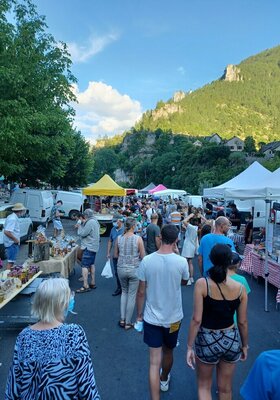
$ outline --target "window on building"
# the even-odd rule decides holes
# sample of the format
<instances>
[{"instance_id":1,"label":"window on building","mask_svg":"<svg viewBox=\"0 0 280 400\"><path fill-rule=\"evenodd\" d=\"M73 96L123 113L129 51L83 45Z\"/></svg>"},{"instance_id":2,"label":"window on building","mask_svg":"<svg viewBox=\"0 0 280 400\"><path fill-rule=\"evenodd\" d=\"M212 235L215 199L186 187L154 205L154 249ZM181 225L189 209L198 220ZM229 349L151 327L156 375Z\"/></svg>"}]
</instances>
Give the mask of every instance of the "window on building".
<instances>
[{"instance_id":1,"label":"window on building","mask_svg":"<svg viewBox=\"0 0 280 400\"><path fill-rule=\"evenodd\" d=\"M235 149L235 146L230 146L230 149L233 150Z\"/></svg>"}]
</instances>

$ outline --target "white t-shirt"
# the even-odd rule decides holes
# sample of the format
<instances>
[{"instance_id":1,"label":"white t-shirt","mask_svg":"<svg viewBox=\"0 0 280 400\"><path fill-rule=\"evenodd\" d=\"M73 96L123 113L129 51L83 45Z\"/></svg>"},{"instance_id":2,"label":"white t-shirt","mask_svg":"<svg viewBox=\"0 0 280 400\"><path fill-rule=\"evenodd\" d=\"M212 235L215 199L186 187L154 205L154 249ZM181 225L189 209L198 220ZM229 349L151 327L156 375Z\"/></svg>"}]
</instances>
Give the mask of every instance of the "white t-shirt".
<instances>
[{"instance_id":1,"label":"white t-shirt","mask_svg":"<svg viewBox=\"0 0 280 400\"><path fill-rule=\"evenodd\" d=\"M181 279L189 280L189 271L188 264L186 259L174 253L166 254L161 254L154 252L143 259L138 269L137 274L139 280L146 282L146 303L144 313L144 320L153 325L169 327L171 324L182 320L183 316L181 288Z\"/></svg>"},{"instance_id":2,"label":"white t-shirt","mask_svg":"<svg viewBox=\"0 0 280 400\"><path fill-rule=\"evenodd\" d=\"M154 212L155 212L153 208L149 208L146 212L147 222L151 223L149 222L151 222L151 217L153 213Z\"/></svg>"},{"instance_id":3,"label":"white t-shirt","mask_svg":"<svg viewBox=\"0 0 280 400\"><path fill-rule=\"evenodd\" d=\"M20 227L19 220L16 214L15 213L11 213L6 219L4 227L4 230L12 232L12 233L16 238L16 239L20 240ZM7 247L8 247L15 243L14 241L4 234L3 237L4 246Z\"/></svg>"}]
</instances>

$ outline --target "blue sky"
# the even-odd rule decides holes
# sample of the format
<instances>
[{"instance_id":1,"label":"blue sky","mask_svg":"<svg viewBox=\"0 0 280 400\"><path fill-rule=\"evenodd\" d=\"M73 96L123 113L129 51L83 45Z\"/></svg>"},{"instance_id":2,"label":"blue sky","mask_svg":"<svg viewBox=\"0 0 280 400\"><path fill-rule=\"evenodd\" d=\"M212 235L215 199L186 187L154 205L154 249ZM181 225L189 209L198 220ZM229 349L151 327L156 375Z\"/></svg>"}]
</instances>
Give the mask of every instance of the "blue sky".
<instances>
[{"instance_id":1,"label":"blue sky","mask_svg":"<svg viewBox=\"0 0 280 400\"><path fill-rule=\"evenodd\" d=\"M145 110L154 108L159 100L167 100L178 90L189 91L200 87L220 77L227 64L237 64L244 59L263 50L280 44L280 2L276 0L237 0L233 2L216 0L34 0L40 14L45 15L50 31L56 39L66 42L69 46L73 61L72 71L79 81L75 89L79 102L75 107L77 112L76 125L86 137L94 141L98 136L106 134L110 136L130 128Z\"/></svg>"}]
</instances>

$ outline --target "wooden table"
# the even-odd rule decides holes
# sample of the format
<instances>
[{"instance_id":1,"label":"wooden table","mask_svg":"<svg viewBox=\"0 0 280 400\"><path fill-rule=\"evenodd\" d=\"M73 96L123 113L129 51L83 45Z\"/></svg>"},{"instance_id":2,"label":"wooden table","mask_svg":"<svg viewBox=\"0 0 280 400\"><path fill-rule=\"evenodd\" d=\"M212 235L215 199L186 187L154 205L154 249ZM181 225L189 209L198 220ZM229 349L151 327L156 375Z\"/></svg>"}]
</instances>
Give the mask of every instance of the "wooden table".
<instances>
[{"instance_id":1,"label":"wooden table","mask_svg":"<svg viewBox=\"0 0 280 400\"><path fill-rule=\"evenodd\" d=\"M40 271L34 275L29 281L21 286L21 287L14 290L8 293L8 294L5 300L1 303L0 304L0 309L2 308L8 303L21 292L28 286L37 278L42 274L42 271Z\"/></svg>"},{"instance_id":2,"label":"wooden table","mask_svg":"<svg viewBox=\"0 0 280 400\"><path fill-rule=\"evenodd\" d=\"M75 263L76 263L78 246L76 246L71 249L71 252L69 252L64 256L60 256L52 257L48 260L42 261L36 263L30 259L26 261L28 265L37 265L42 273L45 274L60 273L61 277L68 278L71 273L74 269Z\"/></svg>"},{"instance_id":3,"label":"wooden table","mask_svg":"<svg viewBox=\"0 0 280 400\"><path fill-rule=\"evenodd\" d=\"M247 272L255 277L261 277L265 278L265 260L258 254L254 252L254 245L248 244L245 248L244 254L244 258L240 267L240 269ZM276 302L280 304L280 264L268 258L268 282L275 286L278 290L276 298Z\"/></svg>"}]
</instances>

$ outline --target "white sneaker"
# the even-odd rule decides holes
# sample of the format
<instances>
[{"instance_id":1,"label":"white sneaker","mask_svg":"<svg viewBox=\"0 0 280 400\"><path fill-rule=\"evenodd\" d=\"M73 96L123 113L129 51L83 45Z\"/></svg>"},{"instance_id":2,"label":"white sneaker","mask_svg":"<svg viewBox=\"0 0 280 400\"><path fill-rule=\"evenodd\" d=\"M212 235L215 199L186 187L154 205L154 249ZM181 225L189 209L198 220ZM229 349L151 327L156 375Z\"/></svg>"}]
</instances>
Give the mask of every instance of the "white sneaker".
<instances>
[{"instance_id":1,"label":"white sneaker","mask_svg":"<svg viewBox=\"0 0 280 400\"><path fill-rule=\"evenodd\" d=\"M164 392L168 391L169 389L170 378L170 374L169 372L167 381L161 381L160 379L160 390Z\"/></svg>"},{"instance_id":2,"label":"white sneaker","mask_svg":"<svg viewBox=\"0 0 280 400\"><path fill-rule=\"evenodd\" d=\"M187 282L187 286L193 285L192 284L191 280L190 278Z\"/></svg>"},{"instance_id":3,"label":"white sneaker","mask_svg":"<svg viewBox=\"0 0 280 400\"><path fill-rule=\"evenodd\" d=\"M190 279L191 283L194 283L194 278L192 276Z\"/></svg>"}]
</instances>

